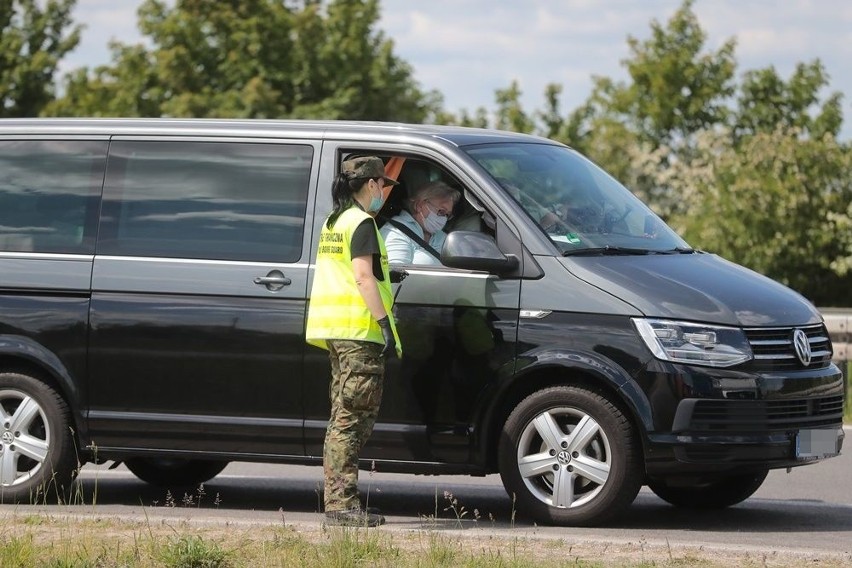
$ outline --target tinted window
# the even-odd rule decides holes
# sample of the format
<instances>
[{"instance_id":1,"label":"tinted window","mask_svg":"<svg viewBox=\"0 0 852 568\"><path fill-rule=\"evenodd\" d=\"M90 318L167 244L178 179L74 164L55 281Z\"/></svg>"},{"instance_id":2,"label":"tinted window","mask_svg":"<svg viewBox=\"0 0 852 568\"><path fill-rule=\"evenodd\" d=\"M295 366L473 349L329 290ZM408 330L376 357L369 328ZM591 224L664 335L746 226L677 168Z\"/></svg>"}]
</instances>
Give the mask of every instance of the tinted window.
<instances>
[{"instance_id":1,"label":"tinted window","mask_svg":"<svg viewBox=\"0 0 852 568\"><path fill-rule=\"evenodd\" d=\"M25 141L0 141L0 251L22 252L91 254L94 249L98 200L102 184L106 152L106 142L29 140Z\"/></svg>"},{"instance_id":2,"label":"tinted window","mask_svg":"<svg viewBox=\"0 0 852 568\"><path fill-rule=\"evenodd\" d=\"M254 261L291 262L300 259L312 154L311 146L265 144L202 142L122 141L111 144L104 195L104 210L98 248L98 254Z\"/></svg>"}]
</instances>

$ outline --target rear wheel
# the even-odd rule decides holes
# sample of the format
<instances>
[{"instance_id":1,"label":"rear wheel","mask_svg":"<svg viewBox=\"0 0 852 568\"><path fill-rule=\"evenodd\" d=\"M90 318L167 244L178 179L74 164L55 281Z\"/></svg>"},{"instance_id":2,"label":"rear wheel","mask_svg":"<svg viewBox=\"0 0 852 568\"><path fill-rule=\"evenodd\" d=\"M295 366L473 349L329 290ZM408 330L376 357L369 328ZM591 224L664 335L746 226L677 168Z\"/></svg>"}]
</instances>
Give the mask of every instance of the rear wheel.
<instances>
[{"instance_id":1,"label":"rear wheel","mask_svg":"<svg viewBox=\"0 0 852 568\"><path fill-rule=\"evenodd\" d=\"M78 470L68 407L64 400L55 390L36 378L28 375L4 371L0 376L0 502L29 503L44 499L66 501L71 483Z\"/></svg>"},{"instance_id":2,"label":"rear wheel","mask_svg":"<svg viewBox=\"0 0 852 568\"><path fill-rule=\"evenodd\" d=\"M662 499L675 506L686 508L711 510L725 508L739 503L747 499L757 491L767 476L768 471L728 476L709 480L696 480L689 482L680 479L676 484L673 480L661 479L650 479L647 484L653 492Z\"/></svg>"},{"instance_id":3,"label":"rear wheel","mask_svg":"<svg viewBox=\"0 0 852 568\"><path fill-rule=\"evenodd\" d=\"M519 404L507 419L500 439L499 458L501 476L507 492L515 499L518 509L540 522L564 525L595 525L621 512L633 502L642 484L643 474L634 430L626 416L603 395L580 387L561 386L548 388L530 395Z\"/></svg>"},{"instance_id":4,"label":"rear wheel","mask_svg":"<svg viewBox=\"0 0 852 568\"><path fill-rule=\"evenodd\" d=\"M171 486L190 487L197 486L208 481L217 475L228 465L227 461L156 458L131 458L124 462L130 471L140 479L153 485L167 487Z\"/></svg>"}]
</instances>

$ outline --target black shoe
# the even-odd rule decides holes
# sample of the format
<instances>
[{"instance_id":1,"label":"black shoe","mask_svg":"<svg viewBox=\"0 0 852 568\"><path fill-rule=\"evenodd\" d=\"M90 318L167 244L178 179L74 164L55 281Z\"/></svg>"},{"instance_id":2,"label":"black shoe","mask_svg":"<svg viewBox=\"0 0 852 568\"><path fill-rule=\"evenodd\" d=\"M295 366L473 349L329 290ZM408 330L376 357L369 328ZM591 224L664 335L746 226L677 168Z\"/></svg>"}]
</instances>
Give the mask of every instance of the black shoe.
<instances>
[{"instance_id":1,"label":"black shoe","mask_svg":"<svg viewBox=\"0 0 852 568\"><path fill-rule=\"evenodd\" d=\"M372 510L376 512L365 511L360 509L351 509L340 511L327 511L325 514L326 524L330 525L360 527L375 527L385 523L385 518L375 509Z\"/></svg>"}]
</instances>

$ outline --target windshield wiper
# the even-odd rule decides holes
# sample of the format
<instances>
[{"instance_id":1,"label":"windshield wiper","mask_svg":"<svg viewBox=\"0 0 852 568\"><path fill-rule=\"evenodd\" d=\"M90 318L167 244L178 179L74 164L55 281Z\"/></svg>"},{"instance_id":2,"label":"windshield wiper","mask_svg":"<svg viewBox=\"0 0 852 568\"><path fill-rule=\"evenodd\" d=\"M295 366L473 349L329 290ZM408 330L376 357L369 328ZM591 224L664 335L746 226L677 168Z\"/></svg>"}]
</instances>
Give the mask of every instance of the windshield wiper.
<instances>
[{"instance_id":1,"label":"windshield wiper","mask_svg":"<svg viewBox=\"0 0 852 568\"><path fill-rule=\"evenodd\" d=\"M602 247L596 247L565 251L561 254L564 256L585 256L608 255L638 255L657 254L660 252L654 250L638 248L634 248L614 246L607 245Z\"/></svg>"},{"instance_id":2,"label":"windshield wiper","mask_svg":"<svg viewBox=\"0 0 852 568\"><path fill-rule=\"evenodd\" d=\"M670 250L662 251L658 251L662 254L692 254L698 252L694 249L689 247L676 247Z\"/></svg>"},{"instance_id":3,"label":"windshield wiper","mask_svg":"<svg viewBox=\"0 0 852 568\"><path fill-rule=\"evenodd\" d=\"M667 250L658 250L639 248L622 247L609 245L601 247L596 247L567 251L562 252L562 256L585 256L608 255L660 255L683 254L691 254L697 252L693 249L688 247L677 247Z\"/></svg>"}]
</instances>

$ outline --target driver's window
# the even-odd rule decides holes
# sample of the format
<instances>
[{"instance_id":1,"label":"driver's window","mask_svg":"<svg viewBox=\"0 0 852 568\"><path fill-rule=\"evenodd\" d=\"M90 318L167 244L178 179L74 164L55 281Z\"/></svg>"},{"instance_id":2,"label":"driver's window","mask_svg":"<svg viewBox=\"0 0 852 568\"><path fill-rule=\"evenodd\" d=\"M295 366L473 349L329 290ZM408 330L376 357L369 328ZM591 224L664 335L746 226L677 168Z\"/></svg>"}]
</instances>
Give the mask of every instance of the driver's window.
<instances>
[{"instance_id":1,"label":"driver's window","mask_svg":"<svg viewBox=\"0 0 852 568\"><path fill-rule=\"evenodd\" d=\"M468 200L466 187L437 163L417 157L395 156L387 159L386 171L400 183L393 188L377 218L391 264L415 265L422 264L440 266L440 252L447 234L453 231L462 230L491 232L487 222L483 222L483 214Z\"/></svg>"}]
</instances>

